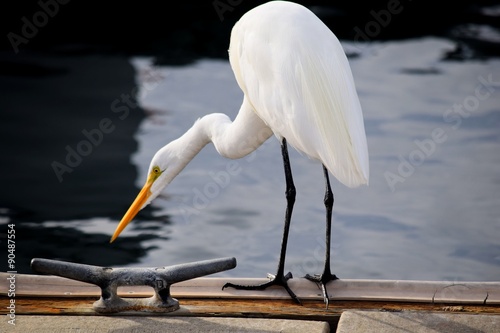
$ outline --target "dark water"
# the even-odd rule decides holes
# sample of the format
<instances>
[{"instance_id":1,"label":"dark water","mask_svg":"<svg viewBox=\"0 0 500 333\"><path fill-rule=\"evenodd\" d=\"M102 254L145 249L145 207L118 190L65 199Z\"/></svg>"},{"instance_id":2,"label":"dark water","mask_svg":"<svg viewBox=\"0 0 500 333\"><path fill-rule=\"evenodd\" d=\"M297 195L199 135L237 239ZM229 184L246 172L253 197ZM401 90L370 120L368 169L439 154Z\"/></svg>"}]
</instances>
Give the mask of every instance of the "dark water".
<instances>
[{"instance_id":1,"label":"dark water","mask_svg":"<svg viewBox=\"0 0 500 333\"><path fill-rule=\"evenodd\" d=\"M129 157L138 147L133 137L144 114L139 108L132 109L126 118L120 119L121 113L114 113L110 105L123 94L130 93L135 87L133 68L126 58L103 56L58 57L45 55L18 55L13 62L4 54L3 70L12 70L16 75L3 75L0 80L2 91L2 118L1 141L2 189L0 196L2 211L2 235L6 235L6 223L14 222L16 226L17 269L22 272L30 272L29 260L36 256L65 258L69 260L107 263L101 257L110 254L117 263L126 264L147 252L138 244L130 244L131 254L108 247L107 237L101 233L89 234L75 228L78 223L71 222L97 216L119 217L117 210L125 209L129 199L135 192L134 185L121 180L137 177L137 171L129 162ZM95 134L103 119L109 119L112 127L104 127L107 133ZM50 221L65 221L59 226L50 226Z\"/></svg>"},{"instance_id":2,"label":"dark water","mask_svg":"<svg viewBox=\"0 0 500 333\"><path fill-rule=\"evenodd\" d=\"M201 115L220 111L234 118L243 98L227 61L202 58L183 66L155 66L153 58L112 53L64 54L60 52L32 51L12 56L11 52L1 52L1 107L0 242L5 249L7 224L16 224L16 270L21 273L30 273L29 264L32 257L56 258L89 264L158 266L235 255L239 266L225 275L260 277L276 269L285 207L284 184L278 141L272 138L250 156L236 161L225 160L210 146L200 153L155 202L141 213L113 245L108 244L111 233L144 182L146 169L155 151L184 132ZM350 190L334 180L335 206L333 229L333 272L344 278L364 278L493 281L500 277L500 207L497 195L500 183L500 60L486 51L495 50L498 40L495 30L461 25L461 39L427 36L388 41L362 42L342 40L349 57L364 112L370 155L370 186ZM291 161L298 193L290 236L287 266L296 276L319 272L324 250L323 182L320 165L291 151ZM0 270L8 271L6 255Z\"/></svg>"}]
</instances>

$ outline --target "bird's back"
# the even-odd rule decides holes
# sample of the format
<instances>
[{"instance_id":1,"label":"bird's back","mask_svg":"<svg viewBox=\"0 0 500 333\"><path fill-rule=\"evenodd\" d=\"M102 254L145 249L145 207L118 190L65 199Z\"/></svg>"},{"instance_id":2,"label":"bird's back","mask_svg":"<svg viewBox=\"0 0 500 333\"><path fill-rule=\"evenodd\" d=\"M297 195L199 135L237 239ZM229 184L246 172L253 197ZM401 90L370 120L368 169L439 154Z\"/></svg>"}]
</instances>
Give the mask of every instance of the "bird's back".
<instances>
[{"instance_id":1,"label":"bird's back","mask_svg":"<svg viewBox=\"0 0 500 333\"><path fill-rule=\"evenodd\" d=\"M368 154L362 112L349 65L342 47L336 37L312 12L300 5L283 1L273 1L255 8L247 13L235 24L231 35L230 52L230 61L237 80L253 109L266 124L270 127L278 138L285 138L292 146L310 157L321 161L337 179L346 185L352 187L367 183L369 175Z\"/></svg>"}]
</instances>

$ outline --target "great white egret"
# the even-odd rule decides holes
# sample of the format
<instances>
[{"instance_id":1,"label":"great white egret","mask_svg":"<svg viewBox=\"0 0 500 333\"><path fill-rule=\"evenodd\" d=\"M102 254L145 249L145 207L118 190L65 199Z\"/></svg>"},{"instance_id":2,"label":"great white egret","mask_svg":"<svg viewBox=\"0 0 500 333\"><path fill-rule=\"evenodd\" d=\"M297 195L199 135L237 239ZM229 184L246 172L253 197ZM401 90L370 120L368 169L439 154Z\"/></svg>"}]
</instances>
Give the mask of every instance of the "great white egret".
<instances>
[{"instance_id":1,"label":"great white egret","mask_svg":"<svg viewBox=\"0 0 500 333\"><path fill-rule=\"evenodd\" d=\"M326 188L324 200L326 208L326 251L323 273L306 277L320 284L328 307L327 282L338 278L330 271L330 245L333 198L328 171L349 188L368 183L369 175L368 152L362 112L348 60L338 39L324 23L308 9L298 4L284 1L272 1L256 7L244 14L232 29L229 50L229 59L237 82L244 93L243 103L233 123L227 115L219 113L210 114L198 119L185 134L160 149L154 156L150 164L146 183L124 216L111 239L112 243L138 212L155 198L208 143L212 142L220 155L233 159L242 158L256 149L273 134L280 141L285 173L287 207L285 215L285 222L277 273L269 282L255 286L241 286L228 283L224 286L242 289L264 289L272 285L282 285L296 302L301 303L286 282L292 274L283 274L290 222L296 193L288 156L287 143L312 159L322 162Z\"/></svg>"}]
</instances>

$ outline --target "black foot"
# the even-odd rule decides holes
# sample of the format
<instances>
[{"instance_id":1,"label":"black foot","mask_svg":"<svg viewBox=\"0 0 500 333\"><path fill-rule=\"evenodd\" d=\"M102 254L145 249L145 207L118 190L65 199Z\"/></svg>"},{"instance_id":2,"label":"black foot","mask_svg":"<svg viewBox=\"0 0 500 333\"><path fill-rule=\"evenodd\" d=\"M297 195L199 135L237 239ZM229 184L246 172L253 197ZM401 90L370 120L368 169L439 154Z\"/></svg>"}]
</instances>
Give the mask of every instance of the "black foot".
<instances>
[{"instance_id":1,"label":"black foot","mask_svg":"<svg viewBox=\"0 0 500 333\"><path fill-rule=\"evenodd\" d=\"M335 274L327 273L328 274L322 273L324 274L320 274L310 275L308 274L304 277L307 279L318 284L321 289L323 294L324 302L326 305L326 309L328 309L329 303L329 298L328 293L326 288L326 284L330 281L333 281L338 279L338 278Z\"/></svg>"},{"instance_id":2,"label":"black foot","mask_svg":"<svg viewBox=\"0 0 500 333\"><path fill-rule=\"evenodd\" d=\"M283 287L297 304L302 305L300 301L293 291L289 287L287 281L292 278L292 274L290 272L285 275L278 276L280 275L275 276L268 282L258 285L249 286L232 284L233 283L227 283L221 288L224 289L230 287L241 290L263 290L273 285L278 285Z\"/></svg>"}]
</instances>

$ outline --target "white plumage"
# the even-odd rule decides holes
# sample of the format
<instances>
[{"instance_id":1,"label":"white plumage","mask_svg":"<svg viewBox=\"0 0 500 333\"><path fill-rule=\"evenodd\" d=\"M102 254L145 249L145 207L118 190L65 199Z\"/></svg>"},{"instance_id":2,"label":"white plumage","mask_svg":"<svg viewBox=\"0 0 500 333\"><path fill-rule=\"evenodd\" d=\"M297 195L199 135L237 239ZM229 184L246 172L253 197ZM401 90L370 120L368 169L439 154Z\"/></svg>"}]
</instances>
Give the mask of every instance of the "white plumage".
<instances>
[{"instance_id":1,"label":"white plumage","mask_svg":"<svg viewBox=\"0 0 500 333\"><path fill-rule=\"evenodd\" d=\"M300 5L288 2L276 1L255 8L248 12L237 22L232 31L229 53L231 65L238 83L254 111L272 130L279 139L284 138L296 149L315 159L321 161L338 180L350 187L368 183L369 173L368 152L361 108L347 58L340 43L333 33L311 12Z\"/></svg>"}]
</instances>

